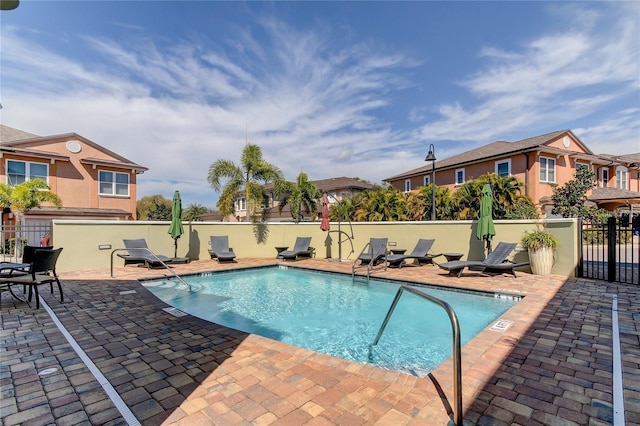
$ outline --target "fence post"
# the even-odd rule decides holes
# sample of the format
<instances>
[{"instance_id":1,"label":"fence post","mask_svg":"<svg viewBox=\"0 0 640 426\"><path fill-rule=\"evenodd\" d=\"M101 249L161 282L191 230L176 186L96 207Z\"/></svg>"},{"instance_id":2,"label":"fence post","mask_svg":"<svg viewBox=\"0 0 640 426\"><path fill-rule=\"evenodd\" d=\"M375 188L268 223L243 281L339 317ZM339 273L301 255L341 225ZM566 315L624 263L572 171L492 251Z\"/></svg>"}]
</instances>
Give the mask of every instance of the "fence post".
<instances>
[{"instance_id":1,"label":"fence post","mask_svg":"<svg viewBox=\"0 0 640 426\"><path fill-rule=\"evenodd\" d=\"M578 218L578 230L579 228L578 237L578 263L576 272L576 276L580 277L584 277L584 268L583 264L584 260L584 240L585 242L584 233L584 228L585 224L581 218Z\"/></svg>"},{"instance_id":2,"label":"fence post","mask_svg":"<svg viewBox=\"0 0 640 426\"><path fill-rule=\"evenodd\" d=\"M616 218L613 216L609 216L607 223L607 233L608 255L608 281L613 283L616 279Z\"/></svg>"}]
</instances>

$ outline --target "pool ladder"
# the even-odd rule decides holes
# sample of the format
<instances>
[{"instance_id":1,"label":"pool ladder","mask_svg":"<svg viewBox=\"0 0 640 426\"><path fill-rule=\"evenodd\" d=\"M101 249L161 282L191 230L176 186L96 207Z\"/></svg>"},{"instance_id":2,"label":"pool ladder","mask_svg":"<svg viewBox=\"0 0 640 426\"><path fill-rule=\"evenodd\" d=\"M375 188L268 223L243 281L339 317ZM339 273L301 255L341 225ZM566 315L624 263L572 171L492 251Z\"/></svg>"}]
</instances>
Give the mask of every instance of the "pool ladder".
<instances>
[{"instance_id":1,"label":"pool ladder","mask_svg":"<svg viewBox=\"0 0 640 426\"><path fill-rule=\"evenodd\" d=\"M352 279L355 279L355 275L356 269L363 268L366 266L364 264L356 265L360 257L366 252L370 253L372 258L369 263L366 264L367 272L366 274L367 282L370 280L371 271L374 267L377 261L373 255L374 248L369 241L357 257L352 264ZM387 252L385 248L384 263L384 269L386 272L387 266Z\"/></svg>"},{"instance_id":2,"label":"pool ladder","mask_svg":"<svg viewBox=\"0 0 640 426\"><path fill-rule=\"evenodd\" d=\"M166 269L169 271L191 291L194 291L189 283L188 283L164 262L153 252L148 248L136 248L136 250L144 250L150 254L159 263ZM129 251L125 248L118 249L114 249L111 253L110 274L111 278L114 278L113 270L114 260L114 256L113 256L116 252L125 251Z\"/></svg>"},{"instance_id":3,"label":"pool ladder","mask_svg":"<svg viewBox=\"0 0 640 426\"><path fill-rule=\"evenodd\" d=\"M401 285L397 292L384 320L373 343L369 347L369 360L373 358L372 352L375 345L377 345L398 303L400 298L405 290L440 306L445 310L449 317L451 323L453 334L453 357L454 367L453 371L454 389L454 408L453 406L454 415L453 424L459 426L463 426L462 409L462 395L461 391L462 385L461 352L461 343L459 322L456 314L453 308L446 302L437 298L405 285Z\"/></svg>"}]
</instances>

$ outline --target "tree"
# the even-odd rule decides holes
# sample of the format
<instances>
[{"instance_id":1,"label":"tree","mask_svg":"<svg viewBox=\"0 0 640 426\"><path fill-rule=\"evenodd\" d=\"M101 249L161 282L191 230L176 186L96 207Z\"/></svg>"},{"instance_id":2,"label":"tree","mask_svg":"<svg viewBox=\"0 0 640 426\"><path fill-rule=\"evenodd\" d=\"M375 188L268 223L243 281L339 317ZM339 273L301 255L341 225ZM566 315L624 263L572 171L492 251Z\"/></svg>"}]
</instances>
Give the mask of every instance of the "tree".
<instances>
[{"instance_id":1,"label":"tree","mask_svg":"<svg viewBox=\"0 0 640 426\"><path fill-rule=\"evenodd\" d=\"M330 221L338 222L351 221L355 214L356 206L353 198L343 198L334 204L330 205L329 212L329 217Z\"/></svg>"},{"instance_id":2,"label":"tree","mask_svg":"<svg viewBox=\"0 0 640 426\"><path fill-rule=\"evenodd\" d=\"M171 220L171 207L172 201L161 195L157 194L158 195L146 196L140 199L136 204L136 212L137 220Z\"/></svg>"},{"instance_id":3,"label":"tree","mask_svg":"<svg viewBox=\"0 0 640 426\"><path fill-rule=\"evenodd\" d=\"M477 178L467 181L457 190L453 196L455 211L454 215L457 219L466 220L472 220L478 218L482 196L482 188L486 183L491 186L493 198L493 219L502 219L506 218L508 213L519 201L523 196L522 191L524 184L515 177L501 177L494 173L488 173Z\"/></svg>"},{"instance_id":4,"label":"tree","mask_svg":"<svg viewBox=\"0 0 640 426\"><path fill-rule=\"evenodd\" d=\"M595 172L589 168L581 167L576 170L575 179L569 181L561 187L556 184L552 185L553 191L552 199L555 205L551 214L559 215L565 218L572 217L576 217L594 223L604 223L609 214L606 210L587 205L588 199L586 193L596 186Z\"/></svg>"},{"instance_id":5,"label":"tree","mask_svg":"<svg viewBox=\"0 0 640 426\"><path fill-rule=\"evenodd\" d=\"M185 221L199 221L200 216L208 212L208 209L204 205L197 203L192 203L187 206L183 211L182 218Z\"/></svg>"},{"instance_id":6,"label":"tree","mask_svg":"<svg viewBox=\"0 0 640 426\"><path fill-rule=\"evenodd\" d=\"M153 203L153 208L147 212L148 220L171 220L172 216L172 211L171 204L167 205L166 203L161 202L155 199Z\"/></svg>"},{"instance_id":7,"label":"tree","mask_svg":"<svg viewBox=\"0 0 640 426\"><path fill-rule=\"evenodd\" d=\"M32 179L15 186L11 186L5 183L0 183L0 202L4 207L9 207L16 217L16 232L19 237L24 214L33 208L40 207L43 203L48 202L52 203L59 208L62 206L62 202L58 195L50 191L49 185L43 179ZM16 238L16 250L20 250L19 244L20 238Z\"/></svg>"},{"instance_id":8,"label":"tree","mask_svg":"<svg viewBox=\"0 0 640 426\"><path fill-rule=\"evenodd\" d=\"M433 189L432 184L427 184L416 189L407 194L407 204L409 220L421 221L424 220L431 220ZM453 219L452 215L453 207L451 192L448 188L440 186L436 186L436 218L440 220L448 220Z\"/></svg>"},{"instance_id":9,"label":"tree","mask_svg":"<svg viewBox=\"0 0 640 426\"><path fill-rule=\"evenodd\" d=\"M401 221L408 220L408 211L407 202L404 194L389 185L374 188L358 194L357 201L357 207L354 216L354 221Z\"/></svg>"},{"instance_id":10,"label":"tree","mask_svg":"<svg viewBox=\"0 0 640 426\"><path fill-rule=\"evenodd\" d=\"M258 145L247 144L243 150L240 161L238 165L229 160L217 160L209 167L208 176L208 181L214 190L218 192L222 189L217 205L223 218L235 214L234 203L239 193L244 190L247 207L247 220L257 221L264 194L264 190L260 183L276 182L284 180L283 174L279 168L267 162L263 158L261 149ZM222 181L225 177L228 181L222 188Z\"/></svg>"},{"instance_id":11,"label":"tree","mask_svg":"<svg viewBox=\"0 0 640 426\"><path fill-rule=\"evenodd\" d=\"M524 196L517 200L515 204L511 205L508 209L505 218L514 220L523 219L539 219L540 215L532 200L528 196Z\"/></svg>"},{"instance_id":12,"label":"tree","mask_svg":"<svg viewBox=\"0 0 640 426\"><path fill-rule=\"evenodd\" d=\"M295 184L283 180L276 183L274 190L274 195L280 200L279 211L282 212L283 208L288 204L291 210L291 214L297 224L302 218L302 211L312 215L312 219L316 218L318 202L322 195L313 182L309 181L307 174L301 172L298 176Z\"/></svg>"}]
</instances>

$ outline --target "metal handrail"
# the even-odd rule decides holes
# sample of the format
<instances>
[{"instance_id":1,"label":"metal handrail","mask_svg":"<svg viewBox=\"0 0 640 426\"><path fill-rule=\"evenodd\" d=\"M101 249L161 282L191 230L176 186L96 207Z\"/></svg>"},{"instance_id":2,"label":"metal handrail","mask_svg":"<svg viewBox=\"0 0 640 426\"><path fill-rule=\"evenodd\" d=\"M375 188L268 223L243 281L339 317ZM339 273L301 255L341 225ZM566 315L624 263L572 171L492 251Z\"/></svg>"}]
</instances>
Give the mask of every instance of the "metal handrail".
<instances>
[{"instance_id":1,"label":"metal handrail","mask_svg":"<svg viewBox=\"0 0 640 426\"><path fill-rule=\"evenodd\" d=\"M357 268L356 263L358 262L359 258L365 251L369 246L372 257L370 261L367 265L367 280L369 280L371 271L373 267L376 260L373 255L374 253L374 248L369 241L367 243L359 254L354 261L352 265L352 278L355 278L355 272ZM385 247L385 252L384 269L386 272L387 260L387 251ZM364 267L362 264L360 267Z\"/></svg>"},{"instance_id":2,"label":"metal handrail","mask_svg":"<svg viewBox=\"0 0 640 426\"><path fill-rule=\"evenodd\" d=\"M153 252L148 248L140 247L142 248L136 248L136 250L145 250L153 256L155 260L165 267L169 271L180 281L189 288L189 291L193 291L192 286L188 283L164 262ZM110 274L111 278L114 278L113 270L114 262L114 256L113 256L116 252L125 251L129 250L125 248L120 248L112 250L111 255L110 270Z\"/></svg>"},{"instance_id":3,"label":"metal handrail","mask_svg":"<svg viewBox=\"0 0 640 426\"><path fill-rule=\"evenodd\" d=\"M463 426L462 411L462 395L461 391L462 385L461 348L460 328L457 316L453 308L446 302L437 298L405 285L401 285L373 343L369 347L369 359L372 359L372 354L373 346L377 345L404 290L406 290L414 294L430 301L442 307L448 315L451 322L453 334L453 357L454 367L453 371L454 387L454 425Z\"/></svg>"}]
</instances>

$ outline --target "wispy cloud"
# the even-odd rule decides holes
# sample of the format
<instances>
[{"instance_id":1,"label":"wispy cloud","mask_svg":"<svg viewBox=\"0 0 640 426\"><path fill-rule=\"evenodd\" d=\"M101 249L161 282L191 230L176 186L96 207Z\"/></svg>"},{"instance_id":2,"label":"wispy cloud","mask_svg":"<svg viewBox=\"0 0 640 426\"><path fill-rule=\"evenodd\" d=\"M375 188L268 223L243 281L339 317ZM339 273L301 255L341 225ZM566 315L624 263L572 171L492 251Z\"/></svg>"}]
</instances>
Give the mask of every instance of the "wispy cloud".
<instances>
[{"instance_id":1,"label":"wispy cloud","mask_svg":"<svg viewBox=\"0 0 640 426\"><path fill-rule=\"evenodd\" d=\"M247 32L236 38L235 44L195 43L190 40L180 40L167 49L147 38L123 43L93 36L80 36L76 42L83 43L100 58L99 62L78 62L31 43L12 30L3 32L3 59L14 83L5 93L11 105L11 116L22 117L18 124L28 129L45 128L62 132L75 131L150 168L139 180L142 194L161 189L165 192L167 183L207 192L206 175L208 166L218 158L238 159L248 129L249 140L262 146L267 159L279 165L291 179L304 169L313 179L339 175L357 175L377 181L383 177L366 165L359 174L359 163L374 163L375 155L371 151L372 144L387 145L390 141L390 126L375 115L377 109L387 104L384 94L404 86L401 71L414 63L396 52L388 55L364 44L340 46L340 38L327 32L299 31L273 19L260 22L269 39L258 42ZM50 77L38 87L28 81L42 81L43 74ZM64 118L57 114L61 105L65 108ZM36 52L30 57L17 53L25 51ZM20 74L29 69L29 76Z\"/></svg>"},{"instance_id":2,"label":"wispy cloud","mask_svg":"<svg viewBox=\"0 0 640 426\"><path fill-rule=\"evenodd\" d=\"M614 26L604 25L603 20L612 18L598 15L583 3L579 9L573 5L566 8L553 6L553 12L566 20L566 31L543 35L525 44L517 51L508 51L496 46L486 46L481 52L491 63L461 83L479 102L466 106L456 103L441 105L437 110L441 119L425 124L418 132L422 138L429 140L475 141L479 144L508 135L515 130L523 128L553 130L550 126L567 127L566 123L587 117L603 105L613 106L637 90L640 77L639 45L637 35L640 31L638 20L629 18L623 8L617 12ZM611 120L618 122L614 115Z\"/></svg>"},{"instance_id":3,"label":"wispy cloud","mask_svg":"<svg viewBox=\"0 0 640 426\"><path fill-rule=\"evenodd\" d=\"M519 48L488 44L477 52L483 68L468 70L466 78L445 84L457 84L466 97L435 105L426 97L422 103L407 108L407 124L394 122L384 113L406 89L422 85L411 72L424 64L406 49L376 40L354 38L354 29L318 22L312 27L299 28L273 17L252 17L250 24L235 27L232 37L203 34L175 35L170 44L133 23L117 24L129 37L112 38L96 34L65 34L62 44L83 50L85 56L65 54L26 29L2 26L3 123L31 132L48 134L76 132L151 169L139 178L140 196L161 193L170 196L174 189L180 190L186 203L197 202L213 207L217 198L206 181L207 169L218 158L238 160L247 135L249 141L261 145L266 159L280 166L290 180L303 170L313 179L337 176L356 176L377 182L386 177L420 166L428 141L451 141L438 147L438 156L443 158L479 144L516 135L525 137L570 127L597 152L629 151L623 144L633 144L640 112L629 105L639 89L638 19L631 19L621 6L613 3L608 15L597 14L588 6L551 6L548 11L564 21L566 30L545 33L521 43ZM605 105L610 113L589 126L571 124L599 112Z\"/></svg>"}]
</instances>

